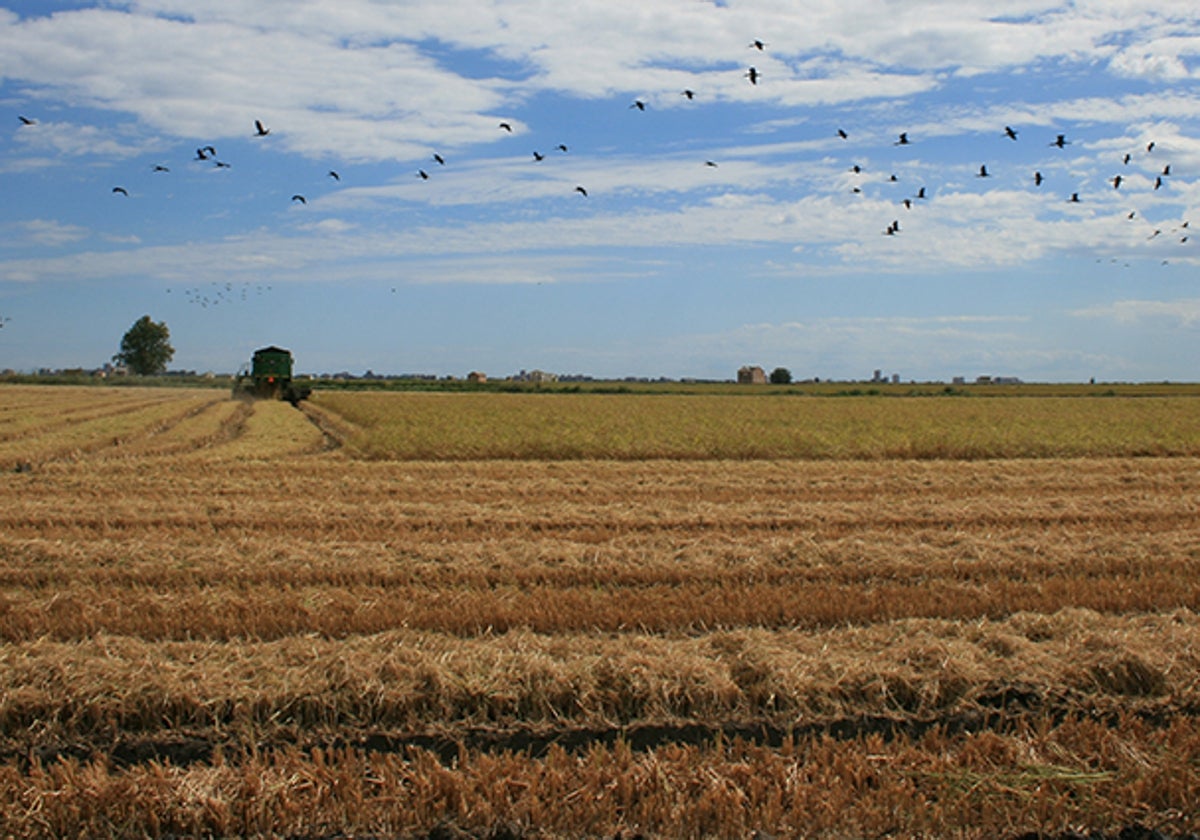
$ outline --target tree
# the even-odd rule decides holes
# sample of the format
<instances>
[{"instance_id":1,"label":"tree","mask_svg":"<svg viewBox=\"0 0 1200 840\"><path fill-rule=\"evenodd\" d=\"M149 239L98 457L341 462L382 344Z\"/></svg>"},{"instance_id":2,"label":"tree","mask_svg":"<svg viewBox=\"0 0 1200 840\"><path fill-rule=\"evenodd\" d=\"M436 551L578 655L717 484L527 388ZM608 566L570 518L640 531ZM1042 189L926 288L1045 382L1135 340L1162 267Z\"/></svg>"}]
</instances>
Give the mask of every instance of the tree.
<instances>
[{"instance_id":1,"label":"tree","mask_svg":"<svg viewBox=\"0 0 1200 840\"><path fill-rule=\"evenodd\" d=\"M769 374L769 380L771 384L790 384L792 381L792 376L790 372L787 368L777 367Z\"/></svg>"},{"instance_id":2,"label":"tree","mask_svg":"<svg viewBox=\"0 0 1200 840\"><path fill-rule=\"evenodd\" d=\"M121 339L121 351L112 358L115 363L126 365L134 374L145 375L160 373L164 371L168 362L173 358L174 349L169 342L169 330L165 322L154 323L149 315L145 315L133 324Z\"/></svg>"}]
</instances>

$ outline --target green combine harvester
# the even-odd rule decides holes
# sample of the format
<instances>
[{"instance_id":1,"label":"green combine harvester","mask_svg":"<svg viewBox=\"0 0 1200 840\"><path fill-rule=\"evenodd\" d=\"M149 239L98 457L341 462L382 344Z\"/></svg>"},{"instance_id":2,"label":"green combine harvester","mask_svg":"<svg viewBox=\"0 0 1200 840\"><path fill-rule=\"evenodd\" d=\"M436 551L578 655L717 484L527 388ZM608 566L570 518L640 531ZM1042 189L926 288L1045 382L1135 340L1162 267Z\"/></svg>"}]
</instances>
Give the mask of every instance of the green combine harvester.
<instances>
[{"instance_id":1,"label":"green combine harvester","mask_svg":"<svg viewBox=\"0 0 1200 840\"><path fill-rule=\"evenodd\" d=\"M293 358L290 351L274 346L269 346L255 351L249 366L240 370L233 388L233 396L238 398L279 399L286 400L294 406L311 395L311 388L298 386L293 381Z\"/></svg>"}]
</instances>

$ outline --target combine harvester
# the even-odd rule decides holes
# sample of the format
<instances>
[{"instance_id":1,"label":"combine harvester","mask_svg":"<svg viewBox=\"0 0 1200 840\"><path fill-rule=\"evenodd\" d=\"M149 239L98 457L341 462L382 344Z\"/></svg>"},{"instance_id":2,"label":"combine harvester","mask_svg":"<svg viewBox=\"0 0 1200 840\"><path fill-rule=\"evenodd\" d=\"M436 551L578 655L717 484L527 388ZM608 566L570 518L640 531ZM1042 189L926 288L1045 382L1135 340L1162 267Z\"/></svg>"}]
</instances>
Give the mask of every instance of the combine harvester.
<instances>
[{"instance_id":1,"label":"combine harvester","mask_svg":"<svg viewBox=\"0 0 1200 840\"><path fill-rule=\"evenodd\" d=\"M236 379L232 393L235 398L252 399L284 399L294 406L311 395L312 388L297 386L293 381L293 358L290 351L274 346L269 346L255 351L249 366L243 366Z\"/></svg>"}]
</instances>

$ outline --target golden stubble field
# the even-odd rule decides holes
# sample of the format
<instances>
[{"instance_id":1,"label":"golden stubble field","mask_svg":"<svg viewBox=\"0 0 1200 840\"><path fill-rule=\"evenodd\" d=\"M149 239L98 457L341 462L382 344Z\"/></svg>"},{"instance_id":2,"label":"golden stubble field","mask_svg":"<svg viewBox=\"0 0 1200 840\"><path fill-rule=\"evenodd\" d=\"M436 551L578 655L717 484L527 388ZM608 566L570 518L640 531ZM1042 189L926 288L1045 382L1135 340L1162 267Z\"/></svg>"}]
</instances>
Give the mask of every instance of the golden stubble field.
<instances>
[{"instance_id":1,"label":"golden stubble field","mask_svg":"<svg viewBox=\"0 0 1200 840\"><path fill-rule=\"evenodd\" d=\"M615 836L992 837L1151 828L1171 835L1200 831L1200 415L1194 397L940 399L545 395L319 394L305 406L233 401L220 391L2 386L0 401L0 836L458 837Z\"/></svg>"}]
</instances>

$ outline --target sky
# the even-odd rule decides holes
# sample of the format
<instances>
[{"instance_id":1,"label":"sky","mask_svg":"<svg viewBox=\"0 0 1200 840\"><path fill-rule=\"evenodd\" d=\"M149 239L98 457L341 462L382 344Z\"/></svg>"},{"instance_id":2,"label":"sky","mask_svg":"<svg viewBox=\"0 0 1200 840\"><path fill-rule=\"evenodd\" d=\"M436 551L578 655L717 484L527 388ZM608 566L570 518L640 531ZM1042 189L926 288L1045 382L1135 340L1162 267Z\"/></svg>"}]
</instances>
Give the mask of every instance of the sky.
<instances>
[{"instance_id":1,"label":"sky","mask_svg":"<svg viewBox=\"0 0 1200 840\"><path fill-rule=\"evenodd\" d=\"M1200 9L1193 0L724 0L455 0L0 0L0 369L96 367L112 359L126 330L144 314L169 325L176 369L233 373L269 343L293 350L298 371L505 377L526 369L593 376L732 379L740 366L786 367L795 378L852 379L898 375L906 382L1009 375L1029 381L1196 381L1200 349L1200 229L1200 100Z\"/></svg>"}]
</instances>

